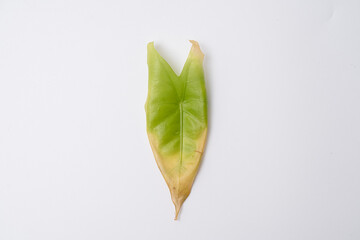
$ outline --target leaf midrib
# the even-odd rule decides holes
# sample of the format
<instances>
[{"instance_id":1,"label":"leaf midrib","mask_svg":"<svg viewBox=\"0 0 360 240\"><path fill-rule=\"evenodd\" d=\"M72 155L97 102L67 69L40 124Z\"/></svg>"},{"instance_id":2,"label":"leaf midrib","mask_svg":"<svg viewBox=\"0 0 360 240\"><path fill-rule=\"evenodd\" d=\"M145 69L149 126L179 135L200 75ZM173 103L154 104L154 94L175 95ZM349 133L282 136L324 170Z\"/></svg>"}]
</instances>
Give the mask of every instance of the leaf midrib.
<instances>
[{"instance_id":1,"label":"leaf midrib","mask_svg":"<svg viewBox=\"0 0 360 240\"><path fill-rule=\"evenodd\" d=\"M179 178L178 183L180 186L180 179L182 166L183 158L182 160L183 150L183 105L181 101L180 103L180 110L179 108L180 112L180 155L179 168L179 173L178 171Z\"/></svg>"}]
</instances>

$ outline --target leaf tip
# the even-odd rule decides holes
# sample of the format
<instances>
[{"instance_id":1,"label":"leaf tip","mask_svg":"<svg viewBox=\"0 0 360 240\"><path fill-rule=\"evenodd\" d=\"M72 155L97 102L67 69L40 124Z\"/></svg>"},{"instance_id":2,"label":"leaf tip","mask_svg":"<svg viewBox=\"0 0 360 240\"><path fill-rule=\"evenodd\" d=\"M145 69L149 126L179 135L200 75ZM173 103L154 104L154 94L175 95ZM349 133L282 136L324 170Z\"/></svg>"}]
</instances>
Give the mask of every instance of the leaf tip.
<instances>
[{"instance_id":1,"label":"leaf tip","mask_svg":"<svg viewBox=\"0 0 360 240\"><path fill-rule=\"evenodd\" d=\"M185 198L183 197L176 196L172 196L172 198L175 208L175 216L174 220L178 220L178 216L182 206L185 200Z\"/></svg>"},{"instance_id":2,"label":"leaf tip","mask_svg":"<svg viewBox=\"0 0 360 240\"><path fill-rule=\"evenodd\" d=\"M176 204L175 207L175 216L174 220L178 220L178 217L181 207L182 204Z\"/></svg>"},{"instance_id":3,"label":"leaf tip","mask_svg":"<svg viewBox=\"0 0 360 240\"><path fill-rule=\"evenodd\" d=\"M194 54L193 56L196 56L200 58L200 60L203 60L204 56L203 52L201 50L198 42L194 40L189 40L189 41L192 45L192 47Z\"/></svg>"}]
</instances>

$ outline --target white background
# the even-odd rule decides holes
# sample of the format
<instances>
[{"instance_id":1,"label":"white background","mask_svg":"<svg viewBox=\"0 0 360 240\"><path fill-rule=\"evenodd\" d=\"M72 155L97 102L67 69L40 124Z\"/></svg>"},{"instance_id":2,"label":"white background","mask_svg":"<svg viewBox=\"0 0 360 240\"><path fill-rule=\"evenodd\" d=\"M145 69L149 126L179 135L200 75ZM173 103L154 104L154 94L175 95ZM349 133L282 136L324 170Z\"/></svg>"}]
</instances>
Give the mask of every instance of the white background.
<instances>
[{"instance_id":1,"label":"white background","mask_svg":"<svg viewBox=\"0 0 360 240\"><path fill-rule=\"evenodd\" d=\"M67 0L63 1L35 0L31 1L0 0L0 240L60 240L171 239L322 240L360 240L360 1L323 0L229 1L162 0L122 1ZM205 156L191 194L183 206L179 221L173 221L174 210L166 184L156 166L146 135L144 106L147 90L146 44L154 39L156 48L179 73L190 49L187 39L197 39L205 55L205 70L209 101L209 135Z\"/></svg>"}]
</instances>

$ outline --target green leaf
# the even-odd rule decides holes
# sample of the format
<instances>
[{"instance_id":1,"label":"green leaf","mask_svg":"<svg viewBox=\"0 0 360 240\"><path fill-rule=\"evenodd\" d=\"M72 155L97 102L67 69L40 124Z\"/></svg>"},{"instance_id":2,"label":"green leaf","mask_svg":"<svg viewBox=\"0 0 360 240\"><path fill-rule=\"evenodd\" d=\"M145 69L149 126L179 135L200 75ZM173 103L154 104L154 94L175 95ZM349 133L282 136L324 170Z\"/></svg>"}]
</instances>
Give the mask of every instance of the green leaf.
<instances>
[{"instance_id":1,"label":"green leaf","mask_svg":"<svg viewBox=\"0 0 360 240\"><path fill-rule=\"evenodd\" d=\"M176 75L172 68L160 55L156 50L153 42L149 43L147 48L148 54L148 66L149 70L148 93L147 100L145 106L147 122L147 131L151 147L155 157L158 166L169 188L176 212L175 217L176 220L180 209L183 203L189 195L199 167L204 148L207 132L207 102L203 68L203 60L204 56L200 49L199 44L195 41L190 41L192 46L187 59L180 75Z\"/></svg>"}]
</instances>

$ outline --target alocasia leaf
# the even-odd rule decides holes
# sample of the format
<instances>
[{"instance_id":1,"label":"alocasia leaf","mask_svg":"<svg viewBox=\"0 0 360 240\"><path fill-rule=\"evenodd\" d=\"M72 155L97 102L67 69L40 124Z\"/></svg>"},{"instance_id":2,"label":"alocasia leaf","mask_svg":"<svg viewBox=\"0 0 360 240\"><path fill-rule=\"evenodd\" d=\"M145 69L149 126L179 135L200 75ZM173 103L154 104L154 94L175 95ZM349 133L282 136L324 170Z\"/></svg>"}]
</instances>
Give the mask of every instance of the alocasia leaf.
<instances>
[{"instance_id":1,"label":"alocasia leaf","mask_svg":"<svg viewBox=\"0 0 360 240\"><path fill-rule=\"evenodd\" d=\"M204 56L200 49L199 44L195 41L190 41L192 46L187 59L180 75L176 75L172 68L160 55L156 50L153 41L147 45L149 75L147 100L145 106L147 122L147 131L150 144L158 166L169 188L172 200L175 206L175 220L177 219L180 208L190 193L196 174L197 174L204 148L207 132L207 101L203 68L203 60Z\"/></svg>"}]
</instances>

